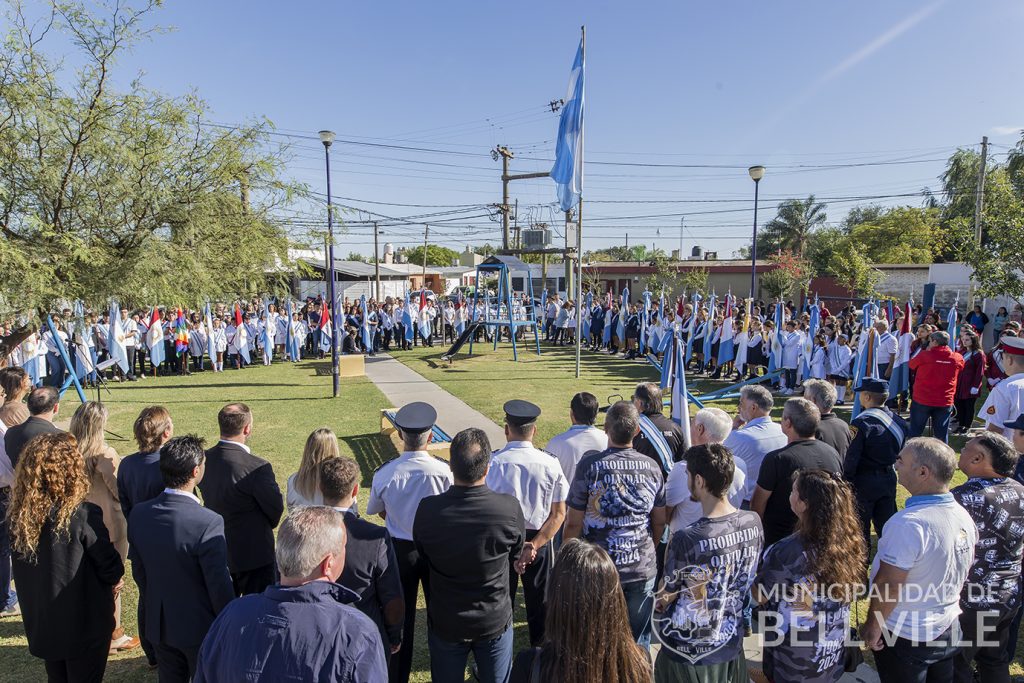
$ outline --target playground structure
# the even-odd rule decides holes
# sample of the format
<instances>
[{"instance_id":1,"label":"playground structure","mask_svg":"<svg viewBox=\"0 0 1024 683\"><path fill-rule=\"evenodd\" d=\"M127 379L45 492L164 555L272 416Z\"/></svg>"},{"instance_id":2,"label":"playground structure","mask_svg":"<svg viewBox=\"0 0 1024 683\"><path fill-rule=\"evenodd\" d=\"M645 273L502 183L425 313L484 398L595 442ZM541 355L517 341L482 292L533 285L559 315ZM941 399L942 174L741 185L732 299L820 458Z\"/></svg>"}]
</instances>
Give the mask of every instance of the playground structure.
<instances>
[{"instance_id":1,"label":"playground structure","mask_svg":"<svg viewBox=\"0 0 1024 683\"><path fill-rule=\"evenodd\" d=\"M489 257L476 267L476 286L474 294L471 323L477 323L491 330L493 335L493 350L497 350L501 328L505 327L509 329L514 360L518 362L518 351L516 339L517 328L533 327L537 355L541 354L536 312L537 303L534 298L533 285L528 266L519 259L511 256L494 255ZM511 285L510 267L528 274L525 278L524 287L529 303L522 308L526 317L517 320L513 314L514 309ZM497 317L491 318L491 302L484 286L484 278L492 274L497 274L498 284L496 299ZM478 321L475 317L481 289L485 289L484 319ZM469 355L473 354L474 334L469 335ZM449 361L457 349L453 346L454 350L445 355Z\"/></svg>"}]
</instances>

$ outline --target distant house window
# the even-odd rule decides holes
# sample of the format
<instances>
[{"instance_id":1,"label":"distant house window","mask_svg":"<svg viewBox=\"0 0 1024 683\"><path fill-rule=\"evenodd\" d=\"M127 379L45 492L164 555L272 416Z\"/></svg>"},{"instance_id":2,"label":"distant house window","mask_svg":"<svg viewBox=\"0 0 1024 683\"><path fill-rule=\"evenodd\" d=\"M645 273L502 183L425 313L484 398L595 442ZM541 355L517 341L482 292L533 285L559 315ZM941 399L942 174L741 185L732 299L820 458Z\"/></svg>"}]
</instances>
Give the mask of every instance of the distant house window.
<instances>
[{"instance_id":1,"label":"distant house window","mask_svg":"<svg viewBox=\"0 0 1024 683\"><path fill-rule=\"evenodd\" d=\"M565 279L564 277L560 277L557 281L558 284L557 287L559 291L564 291L565 289Z\"/></svg>"}]
</instances>

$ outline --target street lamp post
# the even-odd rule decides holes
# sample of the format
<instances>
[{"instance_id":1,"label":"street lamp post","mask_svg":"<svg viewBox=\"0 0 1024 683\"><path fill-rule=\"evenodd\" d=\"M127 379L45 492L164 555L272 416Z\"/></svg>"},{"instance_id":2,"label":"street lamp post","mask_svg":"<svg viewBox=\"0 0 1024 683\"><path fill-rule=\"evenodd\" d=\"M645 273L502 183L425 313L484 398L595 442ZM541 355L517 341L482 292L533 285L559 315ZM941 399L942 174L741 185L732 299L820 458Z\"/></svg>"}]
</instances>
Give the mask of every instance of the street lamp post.
<instances>
[{"instance_id":1,"label":"street lamp post","mask_svg":"<svg viewBox=\"0 0 1024 683\"><path fill-rule=\"evenodd\" d=\"M331 200L330 167L330 148L335 138L335 133L328 130L321 130L318 135L325 148L325 154L327 189L328 246L328 295L330 299L331 321L331 353L332 365L333 397L337 397L339 393L339 354L337 328L337 317L335 289L335 270L333 220L333 214Z\"/></svg>"},{"instance_id":2,"label":"street lamp post","mask_svg":"<svg viewBox=\"0 0 1024 683\"><path fill-rule=\"evenodd\" d=\"M756 249L758 197L759 183L763 177L765 172L765 167L760 165L748 167L748 172L755 185L754 214L751 253L751 270L750 299L752 303L755 296L756 274Z\"/></svg>"}]
</instances>

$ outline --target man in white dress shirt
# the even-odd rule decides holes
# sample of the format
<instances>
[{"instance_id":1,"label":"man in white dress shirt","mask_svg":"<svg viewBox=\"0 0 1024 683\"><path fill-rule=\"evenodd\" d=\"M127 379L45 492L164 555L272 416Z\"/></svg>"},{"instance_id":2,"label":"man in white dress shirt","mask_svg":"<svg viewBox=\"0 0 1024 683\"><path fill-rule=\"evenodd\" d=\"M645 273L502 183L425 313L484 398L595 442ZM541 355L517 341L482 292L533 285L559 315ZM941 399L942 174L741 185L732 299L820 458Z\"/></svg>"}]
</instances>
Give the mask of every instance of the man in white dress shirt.
<instances>
[{"instance_id":1,"label":"man in white dress shirt","mask_svg":"<svg viewBox=\"0 0 1024 683\"><path fill-rule=\"evenodd\" d=\"M669 509L668 513L670 528L673 534L695 522L704 516L701 504L691 498L685 459L674 464L666 483L666 504ZM718 408L708 407L699 410L691 419L691 447L725 441L732 429L732 419L726 412ZM735 457L735 465L733 478L727 494L730 503L738 509L742 503L746 489L746 462Z\"/></svg>"},{"instance_id":2,"label":"man in white dress shirt","mask_svg":"<svg viewBox=\"0 0 1024 683\"><path fill-rule=\"evenodd\" d=\"M405 602L405 618L401 650L389 662L390 680L406 683L410 675L414 645L416 609L419 585L422 582L425 600L429 601L429 577L427 564L415 548L412 531L416 513L421 499L447 491L453 480L451 470L446 462L430 455L425 449L430 440L437 415L433 407L425 403L415 401L397 411L394 421L402 437L404 450L399 457L384 464L374 474L366 510L368 514L377 514L384 518L386 527L391 535L396 554Z\"/></svg>"},{"instance_id":3,"label":"man in white dress shirt","mask_svg":"<svg viewBox=\"0 0 1024 683\"><path fill-rule=\"evenodd\" d=\"M607 434L594 426L599 409L598 399L588 392L579 392L572 398L570 405L570 418L572 426L566 431L553 437L547 444L545 449L557 459L567 482L572 482L577 465L586 453L593 451L602 451L607 449Z\"/></svg>"},{"instance_id":4,"label":"man in white dress shirt","mask_svg":"<svg viewBox=\"0 0 1024 683\"><path fill-rule=\"evenodd\" d=\"M539 407L527 401L513 400L504 403L506 447L494 453L485 484L493 491L512 495L520 502L525 520L526 542L519 558L513 561L510 576L510 591L514 604L520 574L522 576L531 644L539 647L544 635L546 584L552 562L551 541L564 522L569 485L558 462L549 454L534 447L532 441L536 432L536 421L541 412Z\"/></svg>"},{"instance_id":5,"label":"man in white dress shirt","mask_svg":"<svg viewBox=\"0 0 1024 683\"><path fill-rule=\"evenodd\" d=\"M770 415L774 402L773 396L768 389L760 385L749 385L742 388L739 403L738 419L733 432L723 441L723 445L729 448L737 461L742 460L746 466L746 483L743 501L749 502L753 495L762 461L768 453L786 446L788 441L779 424L773 422Z\"/></svg>"}]
</instances>

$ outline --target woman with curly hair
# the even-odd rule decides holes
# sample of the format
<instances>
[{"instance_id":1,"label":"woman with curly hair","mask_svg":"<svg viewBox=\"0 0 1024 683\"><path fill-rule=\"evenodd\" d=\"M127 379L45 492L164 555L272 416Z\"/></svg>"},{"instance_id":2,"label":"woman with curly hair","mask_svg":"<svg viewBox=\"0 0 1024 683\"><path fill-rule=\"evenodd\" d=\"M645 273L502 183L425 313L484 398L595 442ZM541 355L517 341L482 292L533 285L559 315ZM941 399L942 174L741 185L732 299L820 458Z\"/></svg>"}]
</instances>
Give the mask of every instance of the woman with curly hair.
<instances>
[{"instance_id":1,"label":"woman with curly hair","mask_svg":"<svg viewBox=\"0 0 1024 683\"><path fill-rule=\"evenodd\" d=\"M13 558L13 575L18 588L30 654L43 659L49 681L100 682L103 677L114 627L114 600L123 585L124 566L121 557L109 539L99 506L86 502L90 486L76 438L70 433L38 435L21 452L7 515Z\"/></svg>"},{"instance_id":2,"label":"woman with curly hair","mask_svg":"<svg viewBox=\"0 0 1024 683\"><path fill-rule=\"evenodd\" d=\"M571 539L561 547L549 581L545 637L542 646L518 653L513 665L509 683L538 683L552 681L563 683L649 683L653 677L648 654L636 643L630 626L625 599L615 565L605 550L598 546L579 539Z\"/></svg>"},{"instance_id":3,"label":"woman with curly hair","mask_svg":"<svg viewBox=\"0 0 1024 683\"><path fill-rule=\"evenodd\" d=\"M765 621L767 632L763 658L764 674L772 681L837 681L844 672L844 645L848 635L851 605L863 588L866 551L852 490L838 475L821 470L800 470L794 476L789 505L798 519L796 532L769 547L765 552L754 590L763 614L771 614L773 618Z\"/></svg>"},{"instance_id":4,"label":"woman with curly hair","mask_svg":"<svg viewBox=\"0 0 1024 683\"><path fill-rule=\"evenodd\" d=\"M117 484L117 473L121 459L116 451L105 442L104 431L108 417L107 408L101 403L88 401L78 407L72 417L69 432L75 436L84 461L85 474L91 484L85 501L99 506L111 542L120 554L123 563L126 559L128 547L126 522L119 500ZM115 602L115 628L111 638L111 652L134 649L140 645L139 638L126 635L121 624L121 603L119 595Z\"/></svg>"}]
</instances>

